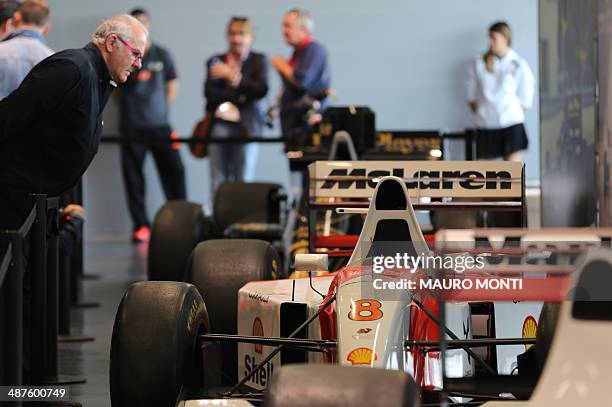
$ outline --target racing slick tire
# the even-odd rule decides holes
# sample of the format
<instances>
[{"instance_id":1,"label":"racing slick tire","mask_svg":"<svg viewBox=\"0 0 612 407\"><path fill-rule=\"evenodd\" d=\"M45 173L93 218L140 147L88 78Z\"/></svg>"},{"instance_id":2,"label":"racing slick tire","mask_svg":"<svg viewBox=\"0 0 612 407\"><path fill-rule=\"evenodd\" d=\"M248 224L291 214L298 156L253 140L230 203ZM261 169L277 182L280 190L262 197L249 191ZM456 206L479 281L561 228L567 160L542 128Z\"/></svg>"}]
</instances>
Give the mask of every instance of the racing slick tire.
<instances>
[{"instance_id":1,"label":"racing slick tire","mask_svg":"<svg viewBox=\"0 0 612 407\"><path fill-rule=\"evenodd\" d=\"M204 385L204 370L199 343L197 339L198 334L208 331L209 322L206 307L196 287L182 282L155 282L137 282L130 286L124 295L117 311L113 328L110 357L110 384L111 402L113 407L158 407L174 406L182 388L200 387Z\"/></svg>"},{"instance_id":2,"label":"racing slick tire","mask_svg":"<svg viewBox=\"0 0 612 407\"><path fill-rule=\"evenodd\" d=\"M155 217L151 232L148 254L147 274L149 280L162 281L183 281L189 256L193 249L207 234L207 222L201 205L186 201L170 201L160 208Z\"/></svg>"},{"instance_id":3,"label":"racing slick tire","mask_svg":"<svg viewBox=\"0 0 612 407\"><path fill-rule=\"evenodd\" d=\"M191 256L187 270L186 281L193 284L197 287L207 306L210 316L210 325L211 333L218 334L237 334L238 292L247 282L278 279L280 271L280 258L277 252L269 242L251 239L221 239L219 240L209 240L198 244ZM222 361L223 383L228 384L234 384L237 379L237 343L222 343Z\"/></svg>"},{"instance_id":4,"label":"racing slick tire","mask_svg":"<svg viewBox=\"0 0 612 407\"><path fill-rule=\"evenodd\" d=\"M406 373L401 371L322 364L312 365L291 365L282 367L278 372L274 374L264 396L263 407L386 407L390 406L405 407L415 407L420 405L418 387L414 380Z\"/></svg>"},{"instance_id":5,"label":"racing slick tire","mask_svg":"<svg viewBox=\"0 0 612 407\"><path fill-rule=\"evenodd\" d=\"M559 303L545 303L540 314L537 328L535 349L539 367L542 371L552 344L559 316L561 304Z\"/></svg>"},{"instance_id":6,"label":"racing slick tire","mask_svg":"<svg viewBox=\"0 0 612 407\"><path fill-rule=\"evenodd\" d=\"M284 194L281 185L270 183L227 182L220 185L215 194L213 209L215 227L219 236L222 236L225 230L231 225L237 223L262 223L279 224L281 216L281 198Z\"/></svg>"}]
</instances>

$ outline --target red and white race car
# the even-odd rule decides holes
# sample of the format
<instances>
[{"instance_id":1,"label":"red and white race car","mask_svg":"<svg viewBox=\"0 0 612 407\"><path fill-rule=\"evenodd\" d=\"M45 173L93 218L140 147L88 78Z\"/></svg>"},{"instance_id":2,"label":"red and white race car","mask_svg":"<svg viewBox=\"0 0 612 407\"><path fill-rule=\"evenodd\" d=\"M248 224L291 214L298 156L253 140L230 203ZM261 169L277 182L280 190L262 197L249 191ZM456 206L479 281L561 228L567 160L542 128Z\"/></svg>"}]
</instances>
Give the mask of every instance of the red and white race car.
<instances>
[{"instance_id":1,"label":"red and white race car","mask_svg":"<svg viewBox=\"0 0 612 407\"><path fill-rule=\"evenodd\" d=\"M417 406L425 402L448 403L529 396L536 383L538 366L516 359L535 343L538 319L556 321L558 308L547 307L539 318L542 301L561 301L578 280L570 272L577 268L583 274L585 247L611 241L612 230L553 231L554 241L541 231L499 230L440 231L434 238L423 237L414 209L499 209L524 210L523 165L498 162L317 162L310 167L310 208L338 209L344 213L365 213L365 221L345 267L334 273L295 279L271 280L278 266L278 255L268 243L241 239L208 241L197 246L188 264L187 282L140 282L128 288L117 313L112 340L110 376L112 405L240 406L263 403L269 406ZM311 240L312 254L296 256L295 270L311 273L326 270L328 256L343 255L348 237L316 236L317 228L313 221ZM543 360L555 327L548 322L539 328L548 341L531 353ZM441 263L424 263L439 256ZM451 265L462 264L461 272ZM472 267L465 266L470 257Z\"/></svg>"}]
</instances>

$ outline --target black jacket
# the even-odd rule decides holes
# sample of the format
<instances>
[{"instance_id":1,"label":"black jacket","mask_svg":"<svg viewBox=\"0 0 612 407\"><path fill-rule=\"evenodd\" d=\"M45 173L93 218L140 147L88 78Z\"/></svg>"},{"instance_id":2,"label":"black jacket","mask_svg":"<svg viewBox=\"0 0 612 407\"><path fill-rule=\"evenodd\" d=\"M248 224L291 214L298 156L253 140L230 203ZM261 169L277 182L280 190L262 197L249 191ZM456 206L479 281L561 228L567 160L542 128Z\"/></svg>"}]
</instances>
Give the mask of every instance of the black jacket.
<instances>
[{"instance_id":1,"label":"black jacket","mask_svg":"<svg viewBox=\"0 0 612 407\"><path fill-rule=\"evenodd\" d=\"M241 121L245 127L249 135L254 136L261 136L263 128L263 114L258 105L258 101L266 96L268 89L268 85L267 64L265 55L251 51L242 64L241 70L242 78L238 87L234 88L222 80L214 80L207 74L212 60L216 58L224 60L225 54L221 54L215 55L208 60L205 67L207 75L204 88L204 93L207 101L206 110L212 112L221 104L228 101L237 106L241 114Z\"/></svg>"},{"instance_id":2,"label":"black jacket","mask_svg":"<svg viewBox=\"0 0 612 407\"><path fill-rule=\"evenodd\" d=\"M0 102L0 189L5 191L45 193L49 195L57 195L74 185L88 167L97 151L102 130L102 113L112 91L109 72L99 50L91 43L83 48L61 51L45 59L35 66L17 89Z\"/></svg>"}]
</instances>

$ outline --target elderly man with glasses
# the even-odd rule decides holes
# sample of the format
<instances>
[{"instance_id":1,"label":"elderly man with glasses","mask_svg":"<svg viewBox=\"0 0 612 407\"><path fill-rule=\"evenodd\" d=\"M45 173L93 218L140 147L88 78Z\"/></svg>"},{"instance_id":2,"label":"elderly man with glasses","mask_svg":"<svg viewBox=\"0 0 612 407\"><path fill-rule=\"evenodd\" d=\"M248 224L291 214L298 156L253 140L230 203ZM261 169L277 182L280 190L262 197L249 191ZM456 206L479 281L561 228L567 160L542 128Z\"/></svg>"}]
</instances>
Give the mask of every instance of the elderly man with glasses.
<instances>
[{"instance_id":1,"label":"elderly man with glasses","mask_svg":"<svg viewBox=\"0 0 612 407\"><path fill-rule=\"evenodd\" d=\"M50 195L58 195L74 186L90 164L98 149L103 124L102 113L112 91L116 84L125 82L131 73L140 68L148 37L148 31L139 21L129 15L119 15L103 21L93 34L91 42L83 48L61 51L45 59L35 66L16 90L0 102L0 208L0 229L16 229L23 223L29 211L28 193L40 193Z\"/></svg>"}]
</instances>

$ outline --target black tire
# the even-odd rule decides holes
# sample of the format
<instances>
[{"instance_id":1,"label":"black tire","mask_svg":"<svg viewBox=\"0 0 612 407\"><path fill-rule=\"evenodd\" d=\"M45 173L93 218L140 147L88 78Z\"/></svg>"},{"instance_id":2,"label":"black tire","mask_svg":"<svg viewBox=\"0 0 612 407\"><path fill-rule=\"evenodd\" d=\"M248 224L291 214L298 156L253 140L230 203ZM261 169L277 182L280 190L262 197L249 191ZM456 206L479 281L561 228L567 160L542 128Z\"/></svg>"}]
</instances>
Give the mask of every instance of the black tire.
<instances>
[{"instance_id":1,"label":"black tire","mask_svg":"<svg viewBox=\"0 0 612 407\"><path fill-rule=\"evenodd\" d=\"M210 325L211 333L226 334L237 334L237 314L238 290L250 281L271 280L279 277L280 267L280 257L272 245L268 242L260 240L238 239L224 239L222 240L211 240L200 243L193 251L187 273L186 280L197 287L206 304L211 316ZM228 384L234 384L237 379L237 343L222 343L222 361L223 383Z\"/></svg>"},{"instance_id":2,"label":"black tire","mask_svg":"<svg viewBox=\"0 0 612 407\"><path fill-rule=\"evenodd\" d=\"M420 405L418 386L407 373L400 371L321 364L317 365L291 365L282 367L279 371L274 374L264 396L263 407L387 407L391 406L402 407L415 407Z\"/></svg>"},{"instance_id":3,"label":"black tire","mask_svg":"<svg viewBox=\"0 0 612 407\"><path fill-rule=\"evenodd\" d=\"M203 364L198 345L197 334L208 331L209 322L206 307L196 288L190 284L179 282L139 282L131 285L124 295L117 312L113 328L110 357L110 384L112 407L161 407L174 406L182 386L191 388L203 385Z\"/></svg>"},{"instance_id":4,"label":"black tire","mask_svg":"<svg viewBox=\"0 0 612 407\"><path fill-rule=\"evenodd\" d=\"M147 274L149 280L160 281L183 281L189 256L193 249L206 235L206 221L201 205L186 201L170 201L161 207L155 217L151 232L148 254Z\"/></svg>"},{"instance_id":5,"label":"black tire","mask_svg":"<svg viewBox=\"0 0 612 407\"><path fill-rule=\"evenodd\" d=\"M218 234L222 235L226 228L232 224L237 223L247 223L251 222L260 223L280 223L280 200L277 198L283 194L281 185L269 183L261 183L227 182L220 185L215 194L213 210L214 222Z\"/></svg>"},{"instance_id":6,"label":"black tire","mask_svg":"<svg viewBox=\"0 0 612 407\"><path fill-rule=\"evenodd\" d=\"M540 372L543 368L545 363L553 341L559 316L561 304L559 303L545 303L542 309L539 317L536 338L536 344L535 349L540 370Z\"/></svg>"}]
</instances>

